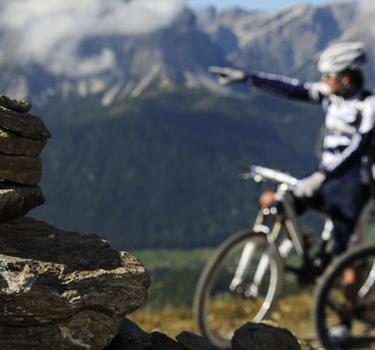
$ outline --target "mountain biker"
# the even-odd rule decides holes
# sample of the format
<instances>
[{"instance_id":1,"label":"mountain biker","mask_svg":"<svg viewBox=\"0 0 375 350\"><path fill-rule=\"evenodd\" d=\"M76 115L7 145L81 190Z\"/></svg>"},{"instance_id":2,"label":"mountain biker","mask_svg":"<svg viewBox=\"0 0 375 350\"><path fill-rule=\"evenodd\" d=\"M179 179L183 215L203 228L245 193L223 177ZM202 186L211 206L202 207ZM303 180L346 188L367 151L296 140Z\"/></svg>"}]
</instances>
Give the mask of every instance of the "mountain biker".
<instances>
[{"instance_id":1,"label":"mountain biker","mask_svg":"<svg viewBox=\"0 0 375 350\"><path fill-rule=\"evenodd\" d=\"M311 175L299 181L294 191L295 203L298 210L313 207L328 213L333 223L333 255L339 255L346 250L360 214L370 197L369 176L368 166L369 160L369 153L374 135L375 109L375 96L364 89L364 69L367 59L366 46L360 42L343 42L329 47L321 54L318 64L318 69L322 77L321 82L311 82L305 83L283 76L254 71L248 72L232 68L210 67L211 71L219 75L219 83L224 84L240 82L248 83L266 92L297 100L321 104L325 112L325 129L322 154L318 169ZM360 276L358 271L351 269L345 272L343 281L346 297L347 318L331 330L331 335L334 340L343 340L349 336L351 324L350 315L354 311ZM269 207L274 202L274 192L265 192L260 198L261 207Z\"/></svg>"}]
</instances>

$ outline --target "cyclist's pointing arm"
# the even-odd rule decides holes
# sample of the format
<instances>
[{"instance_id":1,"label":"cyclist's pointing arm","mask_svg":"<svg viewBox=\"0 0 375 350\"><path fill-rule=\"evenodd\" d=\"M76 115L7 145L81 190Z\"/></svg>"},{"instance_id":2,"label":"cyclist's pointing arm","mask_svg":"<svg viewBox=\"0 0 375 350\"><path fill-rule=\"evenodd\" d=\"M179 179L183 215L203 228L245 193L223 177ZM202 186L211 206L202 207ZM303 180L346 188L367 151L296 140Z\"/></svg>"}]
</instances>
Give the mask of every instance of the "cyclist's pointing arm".
<instances>
[{"instance_id":1,"label":"cyclist's pointing arm","mask_svg":"<svg viewBox=\"0 0 375 350\"><path fill-rule=\"evenodd\" d=\"M245 71L228 67L224 67L210 66L209 71L218 75L218 82L223 85L235 83L250 83L262 90L278 95L303 101L317 103L321 103L325 97L329 94L329 87L324 83L303 83L295 79L279 75L253 71L251 72L245 72Z\"/></svg>"},{"instance_id":2,"label":"cyclist's pointing arm","mask_svg":"<svg viewBox=\"0 0 375 350\"><path fill-rule=\"evenodd\" d=\"M304 83L299 81L299 80L279 75L259 72L252 72L246 75L247 81L262 90L285 97L313 103L321 103L324 98L329 94L329 89L327 85L319 82L311 83Z\"/></svg>"}]
</instances>

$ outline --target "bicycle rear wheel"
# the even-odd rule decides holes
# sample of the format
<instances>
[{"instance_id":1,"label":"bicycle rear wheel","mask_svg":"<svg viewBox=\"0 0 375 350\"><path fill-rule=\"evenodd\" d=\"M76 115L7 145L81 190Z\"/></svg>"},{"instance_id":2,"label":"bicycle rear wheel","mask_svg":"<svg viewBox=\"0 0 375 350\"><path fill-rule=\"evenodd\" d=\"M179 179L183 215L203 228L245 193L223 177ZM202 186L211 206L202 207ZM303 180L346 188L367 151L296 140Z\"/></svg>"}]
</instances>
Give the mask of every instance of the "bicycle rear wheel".
<instances>
[{"instance_id":1,"label":"bicycle rear wheel","mask_svg":"<svg viewBox=\"0 0 375 350\"><path fill-rule=\"evenodd\" d=\"M363 247L347 253L340 257L332 263L323 275L317 288L314 310L314 320L318 336L323 346L328 350L335 349L375 349L375 246ZM358 273L360 277L359 289L356 293L357 297L356 305L353 314L349 316L346 305L345 290L343 287L343 273L349 269L355 269ZM351 334L346 340L339 341L330 338L329 331L332 327L350 316L352 324Z\"/></svg>"},{"instance_id":2,"label":"bicycle rear wheel","mask_svg":"<svg viewBox=\"0 0 375 350\"><path fill-rule=\"evenodd\" d=\"M203 270L199 279L196 290L193 309L198 326L202 334L215 345L222 348L229 348L234 331L247 321L259 322L269 316L274 306L278 294L281 288L284 268L282 259L276 246L269 244L266 235L262 233L255 233L251 231L241 231L227 239L222 245L218 247L214 254Z\"/></svg>"}]
</instances>

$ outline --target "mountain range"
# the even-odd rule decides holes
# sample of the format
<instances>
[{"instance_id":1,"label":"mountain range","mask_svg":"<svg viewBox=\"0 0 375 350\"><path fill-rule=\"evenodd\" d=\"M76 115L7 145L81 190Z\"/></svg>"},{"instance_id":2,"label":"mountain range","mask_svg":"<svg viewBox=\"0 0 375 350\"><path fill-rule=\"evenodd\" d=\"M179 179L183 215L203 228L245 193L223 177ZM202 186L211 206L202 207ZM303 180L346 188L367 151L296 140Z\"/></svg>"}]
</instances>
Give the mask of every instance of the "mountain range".
<instances>
[{"instance_id":1,"label":"mountain range","mask_svg":"<svg viewBox=\"0 0 375 350\"><path fill-rule=\"evenodd\" d=\"M80 38L76 60L81 70L59 73L40 63L30 62L19 64L17 60L0 60L0 86L3 92L29 98L33 103L33 112L42 115L53 136L44 154L44 175L42 186L48 203L33 212L34 216L67 229L78 230L85 233L99 233L109 238L120 248L169 247L187 248L217 244L232 231L248 224L249 216L255 215L257 190L254 185L237 181L238 165L256 163L283 169L302 178L316 167L316 150L323 117L317 107L301 105L264 95L248 87L235 89L219 86L206 69L211 65L222 65L280 73L305 79L319 79L315 67L320 52L329 44L339 40L363 40L368 44L371 58L374 52L373 33L358 24L363 12L355 2L319 7L295 6L272 13L254 12L237 9L218 11L211 7L197 13L185 8L173 22L152 33L132 35L93 35ZM83 64L96 57L114 63L103 69ZM374 60L370 60L368 74L370 87L375 81ZM54 60L52 51L46 61ZM0 42L6 35L0 32Z\"/></svg>"},{"instance_id":2,"label":"mountain range","mask_svg":"<svg viewBox=\"0 0 375 350\"><path fill-rule=\"evenodd\" d=\"M3 62L0 87L2 91L31 98L36 106L42 107L52 96L62 97L100 95L103 105L108 105L115 100L122 100L129 96L135 97L150 89L165 89L180 85L190 88L206 88L215 92L228 92L224 89L219 88L207 70L209 65L228 65L245 69L263 70L288 75L297 76L303 79L318 79L315 66L319 53L329 44L339 40L362 40L368 44L372 59L375 48L371 17L356 1L347 3L318 7L298 5L275 12L253 12L235 8L217 12L214 7L206 8L197 13L185 8L171 24L149 34L137 35L90 35L80 38L75 60L76 67L80 67L89 59L100 57L113 57L113 63L104 70L91 69L90 74L51 72L47 67L33 61L20 65L11 60ZM374 83L374 63L369 66L369 82ZM44 60L51 63L54 59L54 52L49 52Z\"/></svg>"}]
</instances>

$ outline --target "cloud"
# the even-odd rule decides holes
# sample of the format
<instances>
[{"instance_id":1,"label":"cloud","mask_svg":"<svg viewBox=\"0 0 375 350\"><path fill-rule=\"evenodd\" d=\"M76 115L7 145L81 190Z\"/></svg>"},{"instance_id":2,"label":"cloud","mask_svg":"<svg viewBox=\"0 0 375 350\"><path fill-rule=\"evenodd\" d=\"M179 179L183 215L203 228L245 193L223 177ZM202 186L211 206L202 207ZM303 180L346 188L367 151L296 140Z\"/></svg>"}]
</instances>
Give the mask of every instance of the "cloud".
<instances>
[{"instance_id":1,"label":"cloud","mask_svg":"<svg viewBox=\"0 0 375 350\"><path fill-rule=\"evenodd\" d=\"M116 56L109 48L103 47L101 51L91 56L82 58L78 53L79 45L84 38L112 35L118 35L147 34L171 23L183 8L182 0L74 0L0 0L0 42L2 49L0 56L1 62L7 61L14 62L18 64L33 63L41 64L54 74L63 74L77 76L103 71L116 63Z\"/></svg>"},{"instance_id":2,"label":"cloud","mask_svg":"<svg viewBox=\"0 0 375 350\"><path fill-rule=\"evenodd\" d=\"M374 20L375 16L375 2L372 0L364 0L359 2L359 10L358 14L359 14L357 21L356 29L358 33L357 40L363 41L367 43L369 50L373 57L375 57L375 49L373 44L375 37L375 24Z\"/></svg>"},{"instance_id":3,"label":"cloud","mask_svg":"<svg viewBox=\"0 0 375 350\"><path fill-rule=\"evenodd\" d=\"M371 31L371 35L375 35L375 25L373 20L375 15L375 2L372 0L364 0L359 2L359 12L360 20L358 24L358 25L363 27L362 30L367 31Z\"/></svg>"}]
</instances>

